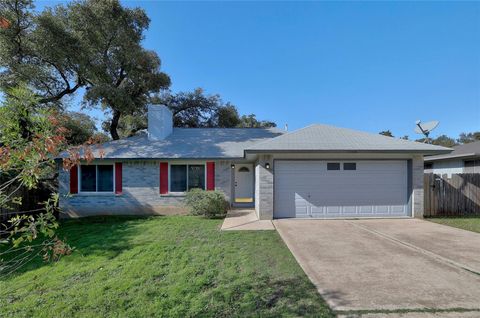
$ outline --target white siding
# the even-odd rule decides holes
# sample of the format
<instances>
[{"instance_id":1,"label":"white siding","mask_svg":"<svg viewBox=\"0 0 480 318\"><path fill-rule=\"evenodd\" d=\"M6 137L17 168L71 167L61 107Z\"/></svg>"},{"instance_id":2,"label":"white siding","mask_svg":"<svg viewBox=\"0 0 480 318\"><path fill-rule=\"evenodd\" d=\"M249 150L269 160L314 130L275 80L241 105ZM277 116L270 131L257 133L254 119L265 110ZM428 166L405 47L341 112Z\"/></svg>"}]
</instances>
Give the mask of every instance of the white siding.
<instances>
[{"instance_id":1,"label":"white siding","mask_svg":"<svg viewBox=\"0 0 480 318\"><path fill-rule=\"evenodd\" d=\"M456 174L463 173L464 164L463 160L456 159L454 160L447 160L437 161L433 163L433 169L428 171L430 171L435 174L442 174L440 175L447 174L450 178L452 174Z\"/></svg>"}]
</instances>

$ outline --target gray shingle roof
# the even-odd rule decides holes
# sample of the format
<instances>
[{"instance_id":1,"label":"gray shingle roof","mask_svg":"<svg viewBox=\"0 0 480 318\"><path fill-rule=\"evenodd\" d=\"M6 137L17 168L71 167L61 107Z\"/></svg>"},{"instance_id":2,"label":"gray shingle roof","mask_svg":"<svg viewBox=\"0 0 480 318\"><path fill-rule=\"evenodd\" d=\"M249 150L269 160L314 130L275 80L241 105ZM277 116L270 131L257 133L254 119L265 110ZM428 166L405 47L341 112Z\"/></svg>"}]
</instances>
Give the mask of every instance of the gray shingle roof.
<instances>
[{"instance_id":1,"label":"gray shingle roof","mask_svg":"<svg viewBox=\"0 0 480 318\"><path fill-rule=\"evenodd\" d=\"M444 155L431 156L425 157L425 161L432 161L446 159L457 158L476 157L480 157L480 141L476 141L476 142L469 143L452 147L454 149L451 153Z\"/></svg>"},{"instance_id":2,"label":"gray shingle roof","mask_svg":"<svg viewBox=\"0 0 480 318\"><path fill-rule=\"evenodd\" d=\"M93 146L94 156L99 159L101 152L104 159L114 158L121 159L201 159L244 158L244 152L306 151L345 152L415 152L425 154L442 154L450 152L449 148L409 141L348 129L325 125L313 125L288 133L275 128L264 129L260 128L235 128L231 129L213 128L174 128L172 134L163 140L150 140L145 133L132 137L105 143L99 146ZM66 152L59 157L67 157Z\"/></svg>"},{"instance_id":3,"label":"gray shingle roof","mask_svg":"<svg viewBox=\"0 0 480 318\"><path fill-rule=\"evenodd\" d=\"M440 153L449 153L451 149L439 146L388 137L382 135L325 125L316 124L258 143L246 150L254 152L271 151L301 151L356 152L411 152L439 154Z\"/></svg>"},{"instance_id":4,"label":"gray shingle roof","mask_svg":"<svg viewBox=\"0 0 480 318\"><path fill-rule=\"evenodd\" d=\"M281 135L284 132L275 128L266 129L256 128L234 128L230 129L212 128L174 128L172 134L163 140L149 140L146 134L142 134L128 138L105 143L100 146L96 146L93 148L95 157L100 157L100 150L104 153L103 158L134 159L149 159L156 158L161 159L184 158L243 158L244 154L244 149L251 146L255 143ZM67 154L63 154L59 157L65 157Z\"/></svg>"}]
</instances>

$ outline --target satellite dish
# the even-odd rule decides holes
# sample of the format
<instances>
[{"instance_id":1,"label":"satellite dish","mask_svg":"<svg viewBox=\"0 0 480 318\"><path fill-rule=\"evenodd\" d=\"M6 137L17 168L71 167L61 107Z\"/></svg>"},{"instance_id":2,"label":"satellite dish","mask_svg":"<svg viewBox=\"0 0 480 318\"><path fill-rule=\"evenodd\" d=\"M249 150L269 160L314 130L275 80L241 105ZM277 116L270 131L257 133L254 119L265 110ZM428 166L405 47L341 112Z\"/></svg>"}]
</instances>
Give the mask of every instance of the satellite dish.
<instances>
[{"instance_id":1,"label":"satellite dish","mask_svg":"<svg viewBox=\"0 0 480 318\"><path fill-rule=\"evenodd\" d=\"M423 134L425 137L425 142L428 142L429 140L429 133L438 126L439 122L440 121L431 121L423 123L422 124L420 120L418 120L414 123L416 124L415 131L415 132L419 134Z\"/></svg>"}]
</instances>

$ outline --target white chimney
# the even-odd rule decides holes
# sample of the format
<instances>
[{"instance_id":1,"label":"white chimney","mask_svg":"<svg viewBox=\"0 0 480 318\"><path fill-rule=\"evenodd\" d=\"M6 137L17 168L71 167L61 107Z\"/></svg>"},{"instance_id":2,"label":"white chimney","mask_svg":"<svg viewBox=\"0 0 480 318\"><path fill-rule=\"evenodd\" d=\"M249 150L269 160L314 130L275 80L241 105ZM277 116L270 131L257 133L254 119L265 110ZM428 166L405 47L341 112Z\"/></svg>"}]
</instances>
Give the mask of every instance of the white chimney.
<instances>
[{"instance_id":1,"label":"white chimney","mask_svg":"<svg viewBox=\"0 0 480 318\"><path fill-rule=\"evenodd\" d=\"M172 133L173 127L173 115L171 111L167 107L163 105L148 105L148 138L154 140L160 140L164 139Z\"/></svg>"}]
</instances>

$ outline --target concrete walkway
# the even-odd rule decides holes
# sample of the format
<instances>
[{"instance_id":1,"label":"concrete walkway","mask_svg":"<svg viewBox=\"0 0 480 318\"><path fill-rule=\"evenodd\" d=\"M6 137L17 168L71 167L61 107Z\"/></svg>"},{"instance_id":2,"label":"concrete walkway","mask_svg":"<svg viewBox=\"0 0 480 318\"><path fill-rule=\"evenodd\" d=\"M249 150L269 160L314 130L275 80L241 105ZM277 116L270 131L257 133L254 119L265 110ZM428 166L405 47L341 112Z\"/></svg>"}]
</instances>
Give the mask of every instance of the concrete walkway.
<instances>
[{"instance_id":1,"label":"concrete walkway","mask_svg":"<svg viewBox=\"0 0 480 318\"><path fill-rule=\"evenodd\" d=\"M461 230L426 221L413 219L349 220L284 220L274 220L275 227L301 266L327 302L334 310L347 312L357 310L376 311L380 310L459 309L480 310L480 275L478 274L480 254L480 234ZM438 313L434 316L459 317L473 317L463 313ZM425 313L413 313L404 317L430 317ZM480 316L480 312L473 312L473 316ZM382 314L386 317L395 317L395 314L389 315Z\"/></svg>"},{"instance_id":2,"label":"concrete walkway","mask_svg":"<svg viewBox=\"0 0 480 318\"><path fill-rule=\"evenodd\" d=\"M235 209L229 211L222 225L221 230L233 230L237 231L244 230L275 230L271 220L258 220L254 209Z\"/></svg>"}]
</instances>

